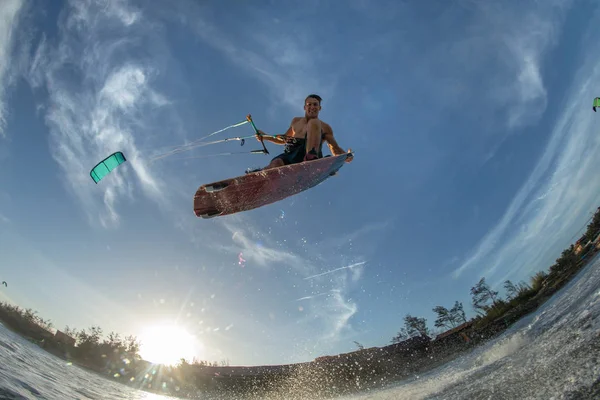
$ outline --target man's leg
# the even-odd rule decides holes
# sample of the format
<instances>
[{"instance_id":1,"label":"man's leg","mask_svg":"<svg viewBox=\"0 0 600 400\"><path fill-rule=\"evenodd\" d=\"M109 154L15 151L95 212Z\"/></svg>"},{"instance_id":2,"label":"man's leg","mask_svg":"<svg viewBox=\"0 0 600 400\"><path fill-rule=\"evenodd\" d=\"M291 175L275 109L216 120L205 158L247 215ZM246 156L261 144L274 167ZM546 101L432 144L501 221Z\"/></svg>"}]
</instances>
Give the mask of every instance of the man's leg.
<instances>
[{"instance_id":1,"label":"man's leg","mask_svg":"<svg viewBox=\"0 0 600 400\"><path fill-rule=\"evenodd\" d=\"M317 119L312 119L308 121L307 128L306 151L306 155L305 160L310 160L318 158L317 153L319 147L321 142L321 121ZM314 154L310 152L314 150Z\"/></svg>"},{"instance_id":2,"label":"man's leg","mask_svg":"<svg viewBox=\"0 0 600 400\"><path fill-rule=\"evenodd\" d=\"M285 165L284 161L280 158L274 158L269 165L262 169L265 170L273 168L280 167Z\"/></svg>"}]
</instances>

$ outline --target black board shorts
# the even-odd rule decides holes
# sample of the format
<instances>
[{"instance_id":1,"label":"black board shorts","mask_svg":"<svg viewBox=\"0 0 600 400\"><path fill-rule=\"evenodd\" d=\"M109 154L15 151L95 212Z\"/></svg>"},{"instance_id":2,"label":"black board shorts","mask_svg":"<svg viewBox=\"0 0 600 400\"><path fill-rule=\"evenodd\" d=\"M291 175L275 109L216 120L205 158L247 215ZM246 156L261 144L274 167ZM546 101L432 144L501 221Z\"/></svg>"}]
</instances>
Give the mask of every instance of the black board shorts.
<instances>
[{"instance_id":1,"label":"black board shorts","mask_svg":"<svg viewBox=\"0 0 600 400\"><path fill-rule=\"evenodd\" d=\"M286 141L285 148L283 153L273 158L271 161L273 161L277 159L281 159L284 163L284 165L288 165L303 162L306 154L306 139L302 138L290 137L286 137ZM323 156L320 147L317 154L319 159L323 157Z\"/></svg>"},{"instance_id":2,"label":"black board shorts","mask_svg":"<svg viewBox=\"0 0 600 400\"><path fill-rule=\"evenodd\" d=\"M272 161L277 159L281 159L284 163L284 165L288 165L303 162L306 152L306 140L302 138L286 138L285 148L283 153L273 158Z\"/></svg>"}]
</instances>

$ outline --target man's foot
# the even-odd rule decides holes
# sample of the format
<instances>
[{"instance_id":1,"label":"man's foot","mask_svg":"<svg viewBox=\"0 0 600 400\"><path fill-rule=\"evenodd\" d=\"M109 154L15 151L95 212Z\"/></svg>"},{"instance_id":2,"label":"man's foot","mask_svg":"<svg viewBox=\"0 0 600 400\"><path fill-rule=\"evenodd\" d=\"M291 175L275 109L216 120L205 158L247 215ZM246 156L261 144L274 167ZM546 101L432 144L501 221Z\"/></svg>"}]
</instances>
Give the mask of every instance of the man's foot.
<instances>
[{"instance_id":1,"label":"man's foot","mask_svg":"<svg viewBox=\"0 0 600 400\"><path fill-rule=\"evenodd\" d=\"M244 172L247 174L253 173L254 172L258 172L262 170L264 168L255 168L253 169L249 168Z\"/></svg>"},{"instance_id":2,"label":"man's foot","mask_svg":"<svg viewBox=\"0 0 600 400\"><path fill-rule=\"evenodd\" d=\"M304 158L304 161L310 161L315 160L319 158L315 150L311 150L307 153L306 154Z\"/></svg>"}]
</instances>

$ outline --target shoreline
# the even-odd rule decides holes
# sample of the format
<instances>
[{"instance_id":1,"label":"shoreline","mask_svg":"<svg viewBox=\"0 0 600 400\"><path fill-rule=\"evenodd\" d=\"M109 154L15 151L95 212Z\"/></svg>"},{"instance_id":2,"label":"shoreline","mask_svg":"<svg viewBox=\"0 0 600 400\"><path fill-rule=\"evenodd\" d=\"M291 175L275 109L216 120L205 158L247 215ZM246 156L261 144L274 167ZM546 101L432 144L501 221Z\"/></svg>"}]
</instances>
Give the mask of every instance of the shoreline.
<instances>
[{"instance_id":1,"label":"shoreline","mask_svg":"<svg viewBox=\"0 0 600 400\"><path fill-rule=\"evenodd\" d=\"M401 342L381 347L374 347L336 355L318 357L312 361L302 363L264 366L216 366L206 362L191 364L186 362L174 367L154 365L138 357L137 348L125 350L123 343L103 342L96 338L96 348L106 346L103 351L86 353L79 346L69 345L57 340L52 332L36 324L31 312L25 313L17 307L8 311L5 303L0 310L0 320L6 328L61 360L115 382L121 383L132 388L158 394L183 398L200 393L205 399L216 399L226 396L249 399L289 398L322 398L363 393L386 388L395 383L429 372L470 352L500 335L521 319L536 311L594 260L600 251L600 242L592 247L589 241L585 253L575 252L573 244L557 261L548 274L542 274L543 280L537 288L530 288L509 300L496 303L488 308L486 315L473 318L461 325L436 336L433 340L426 336L414 336ZM121 351L117 356L103 354L114 349Z\"/></svg>"}]
</instances>

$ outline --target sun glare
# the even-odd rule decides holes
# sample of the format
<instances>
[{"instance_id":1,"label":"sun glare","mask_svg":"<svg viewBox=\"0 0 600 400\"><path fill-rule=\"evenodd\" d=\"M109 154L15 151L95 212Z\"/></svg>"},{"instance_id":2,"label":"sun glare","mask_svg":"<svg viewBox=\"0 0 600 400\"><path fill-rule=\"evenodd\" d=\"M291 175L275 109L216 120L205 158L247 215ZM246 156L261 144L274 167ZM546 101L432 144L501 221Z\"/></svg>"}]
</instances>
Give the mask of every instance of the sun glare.
<instances>
[{"instance_id":1,"label":"sun glare","mask_svg":"<svg viewBox=\"0 0 600 400\"><path fill-rule=\"evenodd\" d=\"M183 357L191 363L194 357L199 358L199 353L202 349L201 343L184 329L173 325L160 325L151 327L143 331L140 338L141 342L140 354L142 359L156 364L171 365L177 365Z\"/></svg>"}]
</instances>

